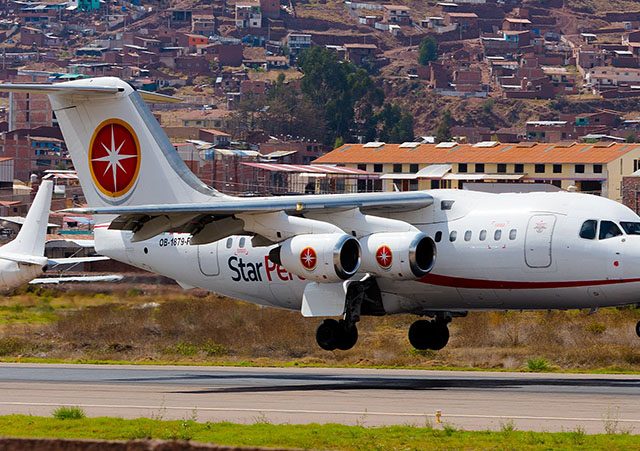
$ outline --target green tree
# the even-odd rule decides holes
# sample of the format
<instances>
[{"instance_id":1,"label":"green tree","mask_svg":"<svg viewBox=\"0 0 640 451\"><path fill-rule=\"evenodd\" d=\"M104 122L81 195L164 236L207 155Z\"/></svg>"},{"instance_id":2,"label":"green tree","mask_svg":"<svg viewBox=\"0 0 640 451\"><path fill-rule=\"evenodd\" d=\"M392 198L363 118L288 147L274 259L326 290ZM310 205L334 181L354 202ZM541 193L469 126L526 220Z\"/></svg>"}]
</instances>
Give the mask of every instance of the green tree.
<instances>
[{"instance_id":1,"label":"green tree","mask_svg":"<svg viewBox=\"0 0 640 451\"><path fill-rule=\"evenodd\" d=\"M380 141L391 143L400 143L414 140L413 123L413 117L410 113L404 112L398 105L392 104L385 104L383 108L377 116L377 119L381 126L379 137Z\"/></svg>"},{"instance_id":2,"label":"green tree","mask_svg":"<svg viewBox=\"0 0 640 451\"><path fill-rule=\"evenodd\" d=\"M445 110L440 117L438 125L436 129L436 136L435 138L437 142L442 142L451 141L452 137L451 131L452 119L451 114L449 110Z\"/></svg>"},{"instance_id":3,"label":"green tree","mask_svg":"<svg viewBox=\"0 0 640 451\"><path fill-rule=\"evenodd\" d=\"M419 46L419 50L418 59L419 64L425 66L429 64L429 62L437 60L438 56L438 44L436 40L431 36L426 36L421 42Z\"/></svg>"},{"instance_id":4,"label":"green tree","mask_svg":"<svg viewBox=\"0 0 640 451\"><path fill-rule=\"evenodd\" d=\"M384 98L384 94L365 70L350 63L339 60L336 52L322 47L313 47L302 52L298 60L299 66L304 74L301 84L302 93L312 102L323 117L326 129L325 143L332 144L337 137L341 137L346 141L350 140L359 127L355 122L355 108L357 103L366 101L374 105L380 105Z\"/></svg>"}]
</instances>

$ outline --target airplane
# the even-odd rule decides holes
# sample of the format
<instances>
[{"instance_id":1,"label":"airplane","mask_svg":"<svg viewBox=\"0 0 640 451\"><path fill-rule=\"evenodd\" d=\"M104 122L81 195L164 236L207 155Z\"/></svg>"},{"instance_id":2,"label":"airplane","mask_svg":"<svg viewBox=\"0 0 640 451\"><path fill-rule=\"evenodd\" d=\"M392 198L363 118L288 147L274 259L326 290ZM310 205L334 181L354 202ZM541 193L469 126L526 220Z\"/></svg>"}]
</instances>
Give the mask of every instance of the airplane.
<instances>
[{"instance_id":1,"label":"airplane","mask_svg":"<svg viewBox=\"0 0 640 451\"><path fill-rule=\"evenodd\" d=\"M3 84L0 90L47 94L57 117L89 206L68 211L96 215L95 242L98 253L173 279L184 288L198 287L256 304L298 311L305 317L323 317L315 336L319 346L328 351L352 349L358 339L357 323L362 315L414 314L419 317L408 330L409 341L416 349L441 349L449 342L449 322L474 310L591 309L640 303L640 217L623 205L601 197L570 192L497 194L447 189L423 191L241 198L225 195L205 185L184 164L144 101L172 101L176 99L135 89L118 78L102 77L51 84Z\"/></svg>"},{"instance_id":2,"label":"airplane","mask_svg":"<svg viewBox=\"0 0 640 451\"><path fill-rule=\"evenodd\" d=\"M5 291L15 288L32 281L44 273L46 269L63 265L82 263L109 259L103 256L58 258L48 258L44 256L46 236L53 188L53 181L45 180L41 184L25 220L15 239L0 248L0 290Z\"/></svg>"}]
</instances>

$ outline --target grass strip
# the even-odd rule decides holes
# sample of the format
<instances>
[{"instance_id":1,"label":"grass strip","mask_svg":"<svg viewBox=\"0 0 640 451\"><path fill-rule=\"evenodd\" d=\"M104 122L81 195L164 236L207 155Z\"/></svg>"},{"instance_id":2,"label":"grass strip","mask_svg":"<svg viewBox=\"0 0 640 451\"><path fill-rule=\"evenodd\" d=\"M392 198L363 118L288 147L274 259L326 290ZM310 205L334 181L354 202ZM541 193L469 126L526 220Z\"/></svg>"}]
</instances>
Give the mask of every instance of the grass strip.
<instances>
[{"instance_id":1,"label":"grass strip","mask_svg":"<svg viewBox=\"0 0 640 451\"><path fill-rule=\"evenodd\" d=\"M640 436L625 433L589 435L580 429L569 432L527 432L514 430L512 425L505 425L501 431L465 431L446 425L441 428L406 426L376 427L350 426L333 424L285 425L274 425L256 417L256 423L247 425L230 423L203 423L192 420L169 421L158 419L126 419L109 417L66 419L20 415L0 416L0 436L9 437L122 440L150 438L174 440L186 440L232 446L257 446L314 449L354 450L439 449L516 449L520 450L539 449L589 449L624 450L640 448Z\"/></svg>"}]
</instances>

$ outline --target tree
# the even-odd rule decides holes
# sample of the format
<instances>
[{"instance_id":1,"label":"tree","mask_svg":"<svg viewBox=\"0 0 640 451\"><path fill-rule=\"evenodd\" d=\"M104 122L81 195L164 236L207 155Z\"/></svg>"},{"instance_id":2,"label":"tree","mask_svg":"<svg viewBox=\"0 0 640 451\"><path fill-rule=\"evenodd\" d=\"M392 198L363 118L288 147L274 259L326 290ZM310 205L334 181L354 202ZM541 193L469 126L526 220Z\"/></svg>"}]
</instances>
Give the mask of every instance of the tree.
<instances>
[{"instance_id":1,"label":"tree","mask_svg":"<svg viewBox=\"0 0 640 451\"><path fill-rule=\"evenodd\" d=\"M437 142L451 141L452 137L451 132L451 127L452 119L451 114L449 110L445 110L442 114L438 125L436 129L436 136L435 138Z\"/></svg>"},{"instance_id":2,"label":"tree","mask_svg":"<svg viewBox=\"0 0 640 451\"><path fill-rule=\"evenodd\" d=\"M398 105L392 104L385 104L383 108L377 116L377 121L381 124L381 128L378 140L389 143L400 143L414 140L413 123L413 117L410 113L404 112Z\"/></svg>"},{"instance_id":3,"label":"tree","mask_svg":"<svg viewBox=\"0 0 640 451\"><path fill-rule=\"evenodd\" d=\"M420 42L419 48L418 61L420 65L426 66L429 62L437 60L438 56L438 44L436 40L431 36L427 36Z\"/></svg>"}]
</instances>

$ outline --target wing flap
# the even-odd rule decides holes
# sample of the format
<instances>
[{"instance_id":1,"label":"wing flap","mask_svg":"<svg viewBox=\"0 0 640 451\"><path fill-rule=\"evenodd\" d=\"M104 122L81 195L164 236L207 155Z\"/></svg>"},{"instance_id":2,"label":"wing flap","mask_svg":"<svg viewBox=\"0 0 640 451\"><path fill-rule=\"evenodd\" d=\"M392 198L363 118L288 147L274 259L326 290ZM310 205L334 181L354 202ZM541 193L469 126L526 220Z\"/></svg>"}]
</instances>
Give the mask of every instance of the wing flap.
<instances>
[{"instance_id":1,"label":"wing flap","mask_svg":"<svg viewBox=\"0 0 640 451\"><path fill-rule=\"evenodd\" d=\"M87 257L78 257L56 258L51 258L47 259L47 264L50 266L66 265L92 262L109 260L109 257L101 256L91 256Z\"/></svg>"}]
</instances>

